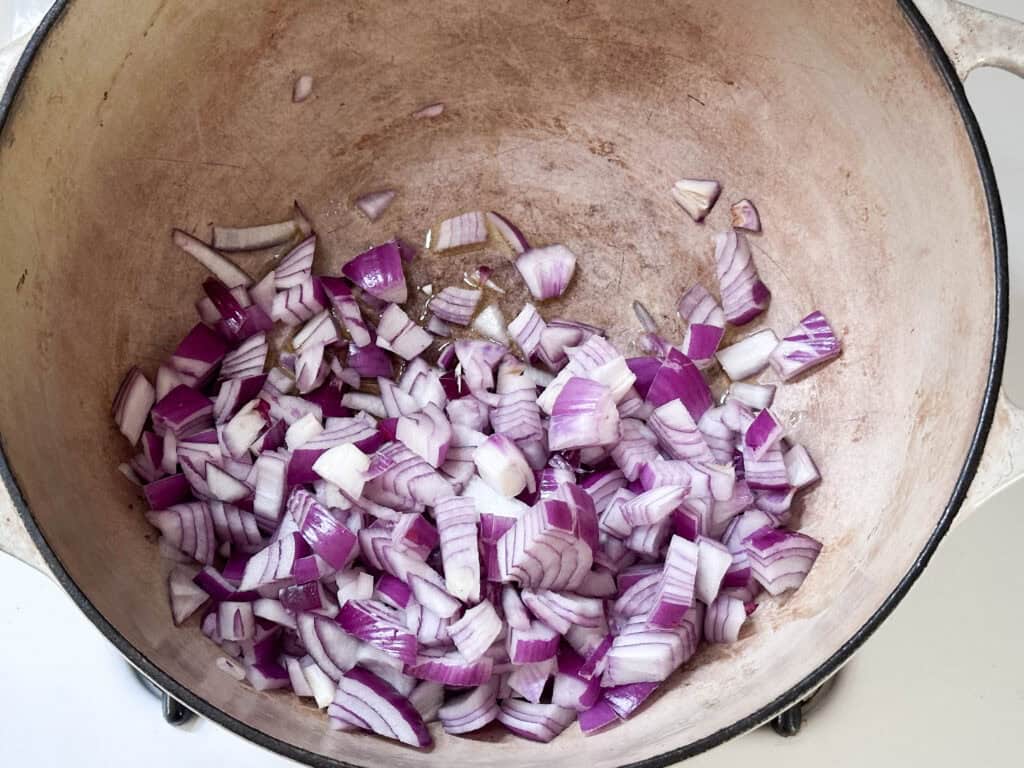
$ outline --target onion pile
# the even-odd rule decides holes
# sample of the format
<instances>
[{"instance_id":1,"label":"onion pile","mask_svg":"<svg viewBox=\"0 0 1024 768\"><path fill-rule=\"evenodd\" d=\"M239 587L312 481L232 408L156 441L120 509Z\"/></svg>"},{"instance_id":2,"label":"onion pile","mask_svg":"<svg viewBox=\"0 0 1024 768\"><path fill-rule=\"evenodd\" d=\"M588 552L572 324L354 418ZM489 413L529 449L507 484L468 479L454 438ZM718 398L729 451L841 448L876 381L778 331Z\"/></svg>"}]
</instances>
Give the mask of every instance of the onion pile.
<instances>
[{"instance_id":1,"label":"onion pile","mask_svg":"<svg viewBox=\"0 0 1024 768\"><path fill-rule=\"evenodd\" d=\"M357 255L337 276L313 274L316 234L303 216L291 230L287 224L218 231L218 242L258 248L287 236L293 245L258 283L200 240L175 230L175 242L211 270L197 322L150 382L139 368L130 369L114 400L113 419L138 453L121 471L141 486L163 555L173 561L168 582L172 619L178 625L197 613L202 632L225 653L218 666L260 690L287 689L326 711L331 729L370 731L418 748L430 745L429 721L451 734L469 733L495 722L524 738L548 742L577 720L587 735L627 719L705 643L736 643L758 602L800 587L822 544L787 527L794 496L820 479L809 451L785 438L785 421L770 409L776 386L742 381L716 400L704 374L719 360L726 371L747 378L770 366L785 381L839 354L840 344L823 314L813 311L780 341L766 330L719 350L728 322L746 324L763 312L771 295L758 276L744 233L732 229L717 237L717 264L724 309L706 288L694 285L679 302L689 329L681 347L659 337L650 314L637 305L650 355L628 358L591 325L545 317L533 303L523 306L507 329L511 342L474 335L474 317L488 290L490 269L480 268L473 289L449 287L434 295L433 314L444 333L430 333L401 306L410 296L403 268L411 254L395 239ZM577 259L564 245L531 247L515 224L497 213L476 211L446 220L433 238L435 252L504 242L535 302L561 295L571 282ZM718 194L717 183L678 184L675 198L702 219ZM740 225L751 231L752 204L742 200Z\"/></svg>"}]
</instances>

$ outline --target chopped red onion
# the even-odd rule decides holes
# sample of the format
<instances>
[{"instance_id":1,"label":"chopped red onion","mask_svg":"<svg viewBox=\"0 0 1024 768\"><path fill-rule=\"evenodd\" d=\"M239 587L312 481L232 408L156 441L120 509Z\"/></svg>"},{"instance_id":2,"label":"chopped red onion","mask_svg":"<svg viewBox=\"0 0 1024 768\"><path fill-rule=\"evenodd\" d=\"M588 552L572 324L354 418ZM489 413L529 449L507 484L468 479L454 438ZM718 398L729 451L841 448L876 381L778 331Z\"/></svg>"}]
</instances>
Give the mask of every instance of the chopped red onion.
<instances>
[{"instance_id":1,"label":"chopped red onion","mask_svg":"<svg viewBox=\"0 0 1024 768\"><path fill-rule=\"evenodd\" d=\"M214 249L228 251L244 251L265 249L284 243L291 239L296 233L296 226L293 220L289 221L242 228L236 228L213 226L213 241L212 245Z\"/></svg>"},{"instance_id":2,"label":"chopped red onion","mask_svg":"<svg viewBox=\"0 0 1024 768\"><path fill-rule=\"evenodd\" d=\"M681 399L674 399L656 408L648 423L649 428L666 454L674 459L684 460L701 463L714 461L714 456L693 418Z\"/></svg>"},{"instance_id":3,"label":"chopped red onion","mask_svg":"<svg viewBox=\"0 0 1024 768\"><path fill-rule=\"evenodd\" d=\"M324 309L327 301L325 293L320 284L316 279L311 278L276 294L274 300L272 314L273 319L289 326L297 326L305 322Z\"/></svg>"},{"instance_id":4,"label":"chopped red onion","mask_svg":"<svg viewBox=\"0 0 1024 768\"><path fill-rule=\"evenodd\" d=\"M747 616L743 601L734 597L720 595L707 606L704 625L704 639L711 643L732 643L737 641L743 624L746 620Z\"/></svg>"},{"instance_id":5,"label":"chopped red onion","mask_svg":"<svg viewBox=\"0 0 1024 768\"><path fill-rule=\"evenodd\" d=\"M714 206L721 192L721 185L716 180L682 179L675 183L671 191L672 196L676 203L696 222L701 222Z\"/></svg>"},{"instance_id":6,"label":"chopped red onion","mask_svg":"<svg viewBox=\"0 0 1024 768\"><path fill-rule=\"evenodd\" d=\"M691 324L687 329L680 349L700 367L707 367L715 359L715 354L724 335L724 329L718 326L703 324Z\"/></svg>"},{"instance_id":7,"label":"chopped red onion","mask_svg":"<svg viewBox=\"0 0 1024 768\"><path fill-rule=\"evenodd\" d=\"M389 608L382 603L372 600L356 600L348 599L341 608L338 618L338 624L347 633L387 654L395 657L407 664L411 664L415 661L418 647L415 635L407 629L401 613Z\"/></svg>"},{"instance_id":8,"label":"chopped red onion","mask_svg":"<svg viewBox=\"0 0 1024 768\"><path fill-rule=\"evenodd\" d=\"M366 729L385 737L394 739L414 747L426 747L431 745L432 740L421 716L405 697L401 696L392 686L370 671L356 667L349 670L342 676L332 704L328 711L333 720L343 713L347 713L346 721L355 720L364 724Z\"/></svg>"},{"instance_id":9,"label":"chopped red onion","mask_svg":"<svg viewBox=\"0 0 1024 768\"><path fill-rule=\"evenodd\" d=\"M603 699L620 719L624 720L632 716L658 687L657 683L633 683L605 689Z\"/></svg>"},{"instance_id":10,"label":"chopped red onion","mask_svg":"<svg viewBox=\"0 0 1024 768\"><path fill-rule=\"evenodd\" d=\"M355 201L356 207L372 222L376 222L387 209L395 199L397 192L392 189L386 189L365 194L359 197Z\"/></svg>"},{"instance_id":11,"label":"chopped red onion","mask_svg":"<svg viewBox=\"0 0 1024 768\"><path fill-rule=\"evenodd\" d=\"M445 321L463 326L469 325L478 305L482 295L480 290L465 289L449 286L444 289L430 300L429 307L433 314Z\"/></svg>"},{"instance_id":12,"label":"chopped red onion","mask_svg":"<svg viewBox=\"0 0 1024 768\"><path fill-rule=\"evenodd\" d=\"M486 682L491 676L493 669L493 659L486 655L474 662L468 662L457 650L445 651L441 649L423 648L413 664L406 666L406 673L420 679L438 682L450 687L463 688L479 686Z\"/></svg>"},{"instance_id":13,"label":"chopped red onion","mask_svg":"<svg viewBox=\"0 0 1024 768\"><path fill-rule=\"evenodd\" d=\"M484 481L502 495L512 497L519 495L524 489L528 489L532 494L535 490L535 478L533 472L519 448L505 434L496 434L488 437L474 452L474 461L478 473Z\"/></svg>"},{"instance_id":14,"label":"chopped red onion","mask_svg":"<svg viewBox=\"0 0 1024 768\"><path fill-rule=\"evenodd\" d=\"M137 367L131 367L120 386L113 402L112 414L122 434L134 445L138 443L155 400L155 391L153 386Z\"/></svg>"},{"instance_id":15,"label":"chopped red onion","mask_svg":"<svg viewBox=\"0 0 1024 768\"><path fill-rule=\"evenodd\" d=\"M593 550L579 535L579 522L570 506L561 500L549 499L539 502L517 521L513 527L503 534L497 544L498 565L503 581L516 581L526 587L555 590L570 589L578 585L589 571L593 561Z\"/></svg>"},{"instance_id":16,"label":"chopped red onion","mask_svg":"<svg viewBox=\"0 0 1024 768\"><path fill-rule=\"evenodd\" d=\"M551 245L546 247L529 249L518 256L515 263L518 270L534 299L542 300L560 297L565 292L575 272L576 262L576 255L563 245Z\"/></svg>"},{"instance_id":17,"label":"chopped red onion","mask_svg":"<svg viewBox=\"0 0 1024 768\"><path fill-rule=\"evenodd\" d=\"M498 679L492 678L481 686L451 699L438 710L438 716L446 733L455 734L468 733L479 729L491 722L498 716L499 710L497 703Z\"/></svg>"},{"instance_id":18,"label":"chopped red onion","mask_svg":"<svg viewBox=\"0 0 1024 768\"><path fill-rule=\"evenodd\" d=\"M654 375L647 390L646 401L656 408L672 400L680 399L695 421L699 420L706 410L712 406L712 400L710 390L700 371L685 354L673 347L661 362L660 367Z\"/></svg>"},{"instance_id":19,"label":"chopped red onion","mask_svg":"<svg viewBox=\"0 0 1024 768\"><path fill-rule=\"evenodd\" d=\"M749 558L751 570L755 579L772 595L778 595L788 590L799 588L823 547L820 542L804 534L766 526L755 531L742 541Z\"/></svg>"},{"instance_id":20,"label":"chopped red onion","mask_svg":"<svg viewBox=\"0 0 1024 768\"><path fill-rule=\"evenodd\" d=\"M209 599L210 595L195 584L193 580L197 571L193 566L179 565L171 569L168 578L168 588L172 617L174 625L180 625L204 605Z\"/></svg>"},{"instance_id":21,"label":"chopped red onion","mask_svg":"<svg viewBox=\"0 0 1024 768\"><path fill-rule=\"evenodd\" d=\"M716 357L725 372L732 380L736 381L750 377L762 371L767 365L772 352L777 348L779 342L774 332L770 328L757 332L717 352Z\"/></svg>"},{"instance_id":22,"label":"chopped red onion","mask_svg":"<svg viewBox=\"0 0 1024 768\"><path fill-rule=\"evenodd\" d=\"M573 625L588 627L600 626L604 618L603 602L597 598L590 598L568 592L555 592L545 589L536 590L524 589L521 594L524 603L536 617L550 627L563 634Z\"/></svg>"},{"instance_id":23,"label":"chopped red onion","mask_svg":"<svg viewBox=\"0 0 1024 768\"><path fill-rule=\"evenodd\" d=\"M301 285L312 279L312 269L317 239L314 234L305 239L284 256L274 271L273 283L276 290L281 291Z\"/></svg>"},{"instance_id":24,"label":"chopped red onion","mask_svg":"<svg viewBox=\"0 0 1024 768\"><path fill-rule=\"evenodd\" d=\"M548 434L550 450L560 450L595 445L608 445L618 438L619 415L608 387L589 379L574 376L568 380L557 397L553 405Z\"/></svg>"},{"instance_id":25,"label":"chopped red onion","mask_svg":"<svg viewBox=\"0 0 1024 768\"><path fill-rule=\"evenodd\" d=\"M650 627L671 628L679 625L683 617L695 604L695 584L698 578L699 566L699 548L697 544L679 536L673 536L668 548L663 569L647 619ZM731 554L728 558L731 563Z\"/></svg>"},{"instance_id":26,"label":"chopped red onion","mask_svg":"<svg viewBox=\"0 0 1024 768\"><path fill-rule=\"evenodd\" d=\"M769 408L773 402L777 386L738 382L733 382L729 388L729 398L738 400L745 405L753 409L759 410Z\"/></svg>"},{"instance_id":27,"label":"chopped red onion","mask_svg":"<svg viewBox=\"0 0 1024 768\"><path fill-rule=\"evenodd\" d=\"M540 662L516 665L508 679L509 688L531 703L539 703L550 677L555 674L557 668L555 659L551 658Z\"/></svg>"},{"instance_id":28,"label":"chopped red onion","mask_svg":"<svg viewBox=\"0 0 1024 768\"><path fill-rule=\"evenodd\" d=\"M432 341L429 333L409 319L408 315L396 304L390 304L381 316L378 328L377 347L393 352L406 360L410 360L418 356L428 348Z\"/></svg>"},{"instance_id":29,"label":"chopped red onion","mask_svg":"<svg viewBox=\"0 0 1024 768\"><path fill-rule=\"evenodd\" d=\"M515 225L502 215L493 211L486 213L486 218L489 225L512 250L515 254L520 255L531 248L522 232Z\"/></svg>"},{"instance_id":30,"label":"chopped red onion","mask_svg":"<svg viewBox=\"0 0 1024 768\"><path fill-rule=\"evenodd\" d=\"M172 229L172 242L196 260L229 288L251 285L252 279L243 271L227 259L204 243L193 236L179 229Z\"/></svg>"},{"instance_id":31,"label":"chopped red onion","mask_svg":"<svg viewBox=\"0 0 1024 768\"><path fill-rule=\"evenodd\" d=\"M551 704L534 703L513 699L508 699L502 702L497 720L514 733L528 739L545 743L550 741L568 727L576 718L576 711Z\"/></svg>"},{"instance_id":32,"label":"chopped red onion","mask_svg":"<svg viewBox=\"0 0 1024 768\"><path fill-rule=\"evenodd\" d=\"M342 267L343 274L351 281L371 296L393 305L405 303L408 297L408 291L402 263L400 246L396 239L376 246L358 255ZM379 328L377 333L383 333Z\"/></svg>"},{"instance_id":33,"label":"chopped red onion","mask_svg":"<svg viewBox=\"0 0 1024 768\"><path fill-rule=\"evenodd\" d=\"M761 460L767 451L775 447L783 436L785 432L785 428L770 410L764 409L756 416L747 428L744 437L744 451L749 448L751 458L756 462Z\"/></svg>"},{"instance_id":34,"label":"chopped red onion","mask_svg":"<svg viewBox=\"0 0 1024 768\"><path fill-rule=\"evenodd\" d=\"M697 283L687 290L680 299L678 305L678 312L681 318L690 324L710 325L725 328L725 313L714 298L703 285Z\"/></svg>"},{"instance_id":35,"label":"chopped red onion","mask_svg":"<svg viewBox=\"0 0 1024 768\"><path fill-rule=\"evenodd\" d=\"M313 76L308 74L303 74L296 79L293 88L293 93L292 97L293 103L300 103L304 101L311 95L313 88Z\"/></svg>"},{"instance_id":36,"label":"chopped red onion","mask_svg":"<svg viewBox=\"0 0 1024 768\"><path fill-rule=\"evenodd\" d=\"M795 445L783 454L787 473L788 484L795 489L802 489L818 481L820 477L818 470L806 448L801 445Z\"/></svg>"},{"instance_id":37,"label":"chopped red onion","mask_svg":"<svg viewBox=\"0 0 1024 768\"><path fill-rule=\"evenodd\" d=\"M783 380L787 381L810 369L839 356L841 352L841 342L834 332L825 316L818 310L807 316L777 344L769 360L773 368Z\"/></svg>"},{"instance_id":38,"label":"chopped red onion","mask_svg":"<svg viewBox=\"0 0 1024 768\"><path fill-rule=\"evenodd\" d=\"M624 502L621 510L623 518L630 527L653 525L663 520L676 508L680 505L688 490L688 486L671 485L654 488L644 492Z\"/></svg>"},{"instance_id":39,"label":"chopped red onion","mask_svg":"<svg viewBox=\"0 0 1024 768\"><path fill-rule=\"evenodd\" d=\"M499 306L492 303L479 312L472 323L472 328L477 334L500 344L506 345L509 341L507 328L502 311Z\"/></svg>"},{"instance_id":40,"label":"chopped red onion","mask_svg":"<svg viewBox=\"0 0 1024 768\"><path fill-rule=\"evenodd\" d=\"M776 444L765 451L759 459L754 459L753 450L749 446L743 445L743 458L745 479L750 488L754 490L788 490L788 475L781 448Z\"/></svg>"},{"instance_id":41,"label":"chopped red onion","mask_svg":"<svg viewBox=\"0 0 1024 768\"><path fill-rule=\"evenodd\" d=\"M436 236L428 246L439 253L465 247L479 245L487 242L488 234L485 218L483 213L479 211L465 213L443 221L438 228Z\"/></svg>"},{"instance_id":42,"label":"chopped red onion","mask_svg":"<svg viewBox=\"0 0 1024 768\"><path fill-rule=\"evenodd\" d=\"M730 209L731 215L731 226L735 229L741 229L756 233L761 232L761 227L760 218L757 210L753 203L747 199L743 199L732 205Z\"/></svg>"},{"instance_id":43,"label":"chopped red onion","mask_svg":"<svg viewBox=\"0 0 1024 768\"><path fill-rule=\"evenodd\" d=\"M464 658L469 662L473 662L481 658L494 641L504 632L503 622L490 602L484 601L466 611L461 619L451 624L449 631L452 640Z\"/></svg>"},{"instance_id":44,"label":"chopped red onion","mask_svg":"<svg viewBox=\"0 0 1024 768\"><path fill-rule=\"evenodd\" d=\"M741 233L732 230L716 235L716 265L723 307L727 320L734 325L743 325L750 322L761 314L767 307L771 298L771 293L758 276L746 237Z\"/></svg>"}]
</instances>

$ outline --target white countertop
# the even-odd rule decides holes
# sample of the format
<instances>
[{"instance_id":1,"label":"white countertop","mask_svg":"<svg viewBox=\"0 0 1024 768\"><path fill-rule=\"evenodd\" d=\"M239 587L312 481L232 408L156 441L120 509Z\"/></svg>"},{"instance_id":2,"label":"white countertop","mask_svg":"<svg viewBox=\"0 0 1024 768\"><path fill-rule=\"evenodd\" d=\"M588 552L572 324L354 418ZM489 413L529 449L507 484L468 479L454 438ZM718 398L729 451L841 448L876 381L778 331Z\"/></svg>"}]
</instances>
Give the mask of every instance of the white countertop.
<instances>
[{"instance_id":1,"label":"white countertop","mask_svg":"<svg viewBox=\"0 0 1024 768\"><path fill-rule=\"evenodd\" d=\"M763 768L907 766L998 768L1024 763L1024 666L1020 659L1024 624L1017 603L1024 590L1020 550L1024 535L1024 487L1023 483L993 501L949 536L911 594L847 667L826 702L808 716L799 736L785 740L764 728L690 761L695 768L757 764ZM145 765L151 768L244 765L250 768L291 765L289 761L247 743L205 720L176 730L162 722L158 702L136 685L125 663L63 593L43 575L0 554L0 656L6 660L0 703L0 764L14 766L76 765L80 768ZM992 152L1006 212L1011 249L1011 278L1016 307L1024 297L1024 260L1021 256L1024 231L1024 148L1020 143L1024 82L1002 72L982 71L971 76L967 87ZM43 0L0 0L0 83L13 65L15 47L4 44L18 37L21 44L47 2ZM1011 330L1008 390L1024 403L1024 347ZM974 4L1005 14L1024 14L1023 0L987 0Z\"/></svg>"}]
</instances>

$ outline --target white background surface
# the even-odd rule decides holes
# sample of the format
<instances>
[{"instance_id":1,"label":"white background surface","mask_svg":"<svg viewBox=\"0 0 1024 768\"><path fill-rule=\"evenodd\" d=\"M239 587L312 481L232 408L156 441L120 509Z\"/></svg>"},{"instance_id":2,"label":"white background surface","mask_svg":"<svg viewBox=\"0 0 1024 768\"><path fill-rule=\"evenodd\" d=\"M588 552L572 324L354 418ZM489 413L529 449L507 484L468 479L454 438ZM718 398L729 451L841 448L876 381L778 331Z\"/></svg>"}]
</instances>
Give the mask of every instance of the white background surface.
<instances>
[{"instance_id":1,"label":"white background surface","mask_svg":"<svg viewBox=\"0 0 1024 768\"><path fill-rule=\"evenodd\" d=\"M1019 604L1024 588L1020 550L1024 540L1023 485L995 500L951 535L912 593L842 673L832 696L808 718L799 737L783 740L764 728L689 762L696 768L757 764L762 768L820 766L1013 766L1024 764L1024 666L1020 644L1024 628ZM42 575L0 554L0 657L5 661L0 677L0 766L76 765L82 768L144 765L155 768L245 765L249 768L292 765L289 761L255 747L203 720L178 730L163 723L157 702L135 684L126 665L63 593ZM1024 304L1024 214L1024 146L1020 141L1024 83L1002 72L982 71L971 76L967 88L992 151L1006 211L1011 249L1011 281L1017 309ZM6 79L19 47L47 4L39 0L0 0L0 82ZM1008 385L1019 401L1024 401L1024 350L1012 331ZM1024 0L987 0L976 5L1024 18Z\"/></svg>"}]
</instances>

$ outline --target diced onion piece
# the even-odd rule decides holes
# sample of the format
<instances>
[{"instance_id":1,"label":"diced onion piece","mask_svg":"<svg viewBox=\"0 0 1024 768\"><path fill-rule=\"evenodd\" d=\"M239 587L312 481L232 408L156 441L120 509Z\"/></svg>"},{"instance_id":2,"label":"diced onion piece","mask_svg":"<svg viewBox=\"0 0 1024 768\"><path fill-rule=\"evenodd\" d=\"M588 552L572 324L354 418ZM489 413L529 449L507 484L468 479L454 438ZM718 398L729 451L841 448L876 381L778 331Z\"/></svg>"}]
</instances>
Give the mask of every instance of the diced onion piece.
<instances>
[{"instance_id":1,"label":"diced onion piece","mask_svg":"<svg viewBox=\"0 0 1024 768\"><path fill-rule=\"evenodd\" d=\"M819 311L815 311L804 318L799 325L785 336L771 354L769 361L776 372L787 381L810 369L839 356L841 352L841 343L831 327L826 317Z\"/></svg>"},{"instance_id":2,"label":"diced onion piece","mask_svg":"<svg viewBox=\"0 0 1024 768\"><path fill-rule=\"evenodd\" d=\"M779 342L774 332L770 328L757 332L717 352L716 357L726 374L734 381L745 379L758 373L766 367L773 350L777 349Z\"/></svg>"},{"instance_id":3,"label":"diced onion piece","mask_svg":"<svg viewBox=\"0 0 1024 768\"><path fill-rule=\"evenodd\" d=\"M675 183L671 191L674 201L696 222L701 222L710 211L716 202L721 192L721 186L716 180L682 179Z\"/></svg>"},{"instance_id":4,"label":"diced onion piece","mask_svg":"<svg viewBox=\"0 0 1024 768\"><path fill-rule=\"evenodd\" d=\"M716 235L716 267L723 307L727 320L734 325L743 325L752 321L766 309L771 299L770 291L759 278L750 250L746 236L733 230Z\"/></svg>"},{"instance_id":5,"label":"diced onion piece","mask_svg":"<svg viewBox=\"0 0 1024 768\"><path fill-rule=\"evenodd\" d=\"M292 99L294 103L300 103L306 100L312 93L314 81L312 75L304 74L298 77L294 82Z\"/></svg>"},{"instance_id":6,"label":"diced onion piece","mask_svg":"<svg viewBox=\"0 0 1024 768\"><path fill-rule=\"evenodd\" d=\"M799 588L820 553L822 544L806 534L764 526L743 539L743 544L749 558L751 570L755 579L771 594L776 596L788 590Z\"/></svg>"},{"instance_id":7,"label":"diced onion piece","mask_svg":"<svg viewBox=\"0 0 1024 768\"><path fill-rule=\"evenodd\" d=\"M731 643L737 641L743 624L746 620L747 616L743 601L734 597L726 595L720 595L707 606L704 624L704 638L711 643Z\"/></svg>"},{"instance_id":8,"label":"diced onion piece","mask_svg":"<svg viewBox=\"0 0 1024 768\"><path fill-rule=\"evenodd\" d=\"M342 271L346 277L373 297L392 304L401 304L407 302L408 290L403 268L400 245L396 239L376 246L358 255L343 266Z\"/></svg>"},{"instance_id":9,"label":"diced onion piece","mask_svg":"<svg viewBox=\"0 0 1024 768\"><path fill-rule=\"evenodd\" d=\"M445 107L444 103L438 102L423 107L412 113L412 118L417 119L435 118L443 114Z\"/></svg>"},{"instance_id":10,"label":"diced onion piece","mask_svg":"<svg viewBox=\"0 0 1024 768\"><path fill-rule=\"evenodd\" d=\"M338 717L342 712L364 724L366 729L385 737L394 739L414 747L426 747L431 745L432 739L420 715L413 706L388 683L368 670L356 667L346 672L342 677L332 704L328 711L332 718Z\"/></svg>"},{"instance_id":11,"label":"diced onion piece","mask_svg":"<svg viewBox=\"0 0 1024 768\"><path fill-rule=\"evenodd\" d=\"M777 386L751 383L734 382L730 384L728 396L734 398L751 408L758 410L769 408L773 402Z\"/></svg>"},{"instance_id":12,"label":"diced onion piece","mask_svg":"<svg viewBox=\"0 0 1024 768\"><path fill-rule=\"evenodd\" d=\"M542 704L513 699L508 699L502 702L497 718L507 729L524 738L545 743L551 741L571 724L576 718L575 710L551 704Z\"/></svg>"},{"instance_id":13,"label":"diced onion piece","mask_svg":"<svg viewBox=\"0 0 1024 768\"><path fill-rule=\"evenodd\" d=\"M776 446L785 433L785 429L776 416L769 409L764 409L754 418L747 428L744 437L744 447L750 449L750 454L755 461L759 461L767 451Z\"/></svg>"},{"instance_id":14,"label":"diced onion piece","mask_svg":"<svg viewBox=\"0 0 1024 768\"><path fill-rule=\"evenodd\" d=\"M619 415L610 391L606 386L592 380L574 376L567 381L555 401L552 409L548 435L549 447L552 451L599 445L609 445L618 439Z\"/></svg>"},{"instance_id":15,"label":"diced onion piece","mask_svg":"<svg viewBox=\"0 0 1024 768\"><path fill-rule=\"evenodd\" d=\"M681 318L689 324L713 325L724 329L726 320L724 312L717 302L704 286L698 283L687 290L680 299L678 305L678 312Z\"/></svg>"},{"instance_id":16,"label":"diced onion piece","mask_svg":"<svg viewBox=\"0 0 1024 768\"><path fill-rule=\"evenodd\" d=\"M526 488L533 494L536 488L534 474L520 449L505 434L495 434L487 438L475 451L473 459L479 474L484 481L500 494L509 497L517 496Z\"/></svg>"},{"instance_id":17,"label":"diced onion piece","mask_svg":"<svg viewBox=\"0 0 1024 768\"><path fill-rule=\"evenodd\" d=\"M438 716L445 731L451 734L459 734L471 732L479 729L491 722L498 716L499 710L496 697L499 683L498 678L494 677L482 685L447 701L438 711Z\"/></svg>"},{"instance_id":18,"label":"diced onion piece","mask_svg":"<svg viewBox=\"0 0 1024 768\"><path fill-rule=\"evenodd\" d=\"M695 362L699 364L706 364L712 361L722 339L724 335L724 329L716 325L700 324L690 324L685 333L681 348L683 352Z\"/></svg>"},{"instance_id":19,"label":"diced onion piece","mask_svg":"<svg viewBox=\"0 0 1024 768\"><path fill-rule=\"evenodd\" d=\"M698 463L712 462L714 458L709 447L690 413L680 399L675 399L656 408L649 421L648 425L666 454L673 459L686 460Z\"/></svg>"},{"instance_id":20,"label":"diced onion piece","mask_svg":"<svg viewBox=\"0 0 1024 768\"><path fill-rule=\"evenodd\" d=\"M430 334L411 320L405 312L396 304L390 304L381 316L378 328L377 347L393 352L406 360L412 360L426 350L432 342L432 338Z\"/></svg>"},{"instance_id":21,"label":"diced onion piece","mask_svg":"<svg viewBox=\"0 0 1024 768\"><path fill-rule=\"evenodd\" d=\"M801 445L795 445L783 454L786 468L788 482L790 486L796 489L802 489L820 480L820 474L810 455L805 447Z\"/></svg>"},{"instance_id":22,"label":"diced onion piece","mask_svg":"<svg viewBox=\"0 0 1024 768\"><path fill-rule=\"evenodd\" d=\"M534 248L526 251L519 255L515 264L534 299L542 300L559 297L565 292L574 274L576 265L576 256L565 245L552 245L539 248Z\"/></svg>"},{"instance_id":23,"label":"diced onion piece","mask_svg":"<svg viewBox=\"0 0 1024 768\"><path fill-rule=\"evenodd\" d=\"M362 494L365 481L363 473L370 467L370 458L353 444L342 444L329 449L322 454L313 465L314 472L321 477L339 487L345 493L353 498L359 498Z\"/></svg>"},{"instance_id":24,"label":"diced onion piece","mask_svg":"<svg viewBox=\"0 0 1024 768\"><path fill-rule=\"evenodd\" d=\"M274 271L274 287L279 291L301 285L311 279L317 238L315 235L311 235L298 244L287 254L283 258Z\"/></svg>"},{"instance_id":25,"label":"diced onion piece","mask_svg":"<svg viewBox=\"0 0 1024 768\"><path fill-rule=\"evenodd\" d=\"M248 286L252 284L252 279L243 271L223 256L195 237L179 229L173 229L172 234L172 242L191 256L209 271L229 288L233 288L237 286Z\"/></svg>"},{"instance_id":26,"label":"diced onion piece","mask_svg":"<svg viewBox=\"0 0 1024 768\"><path fill-rule=\"evenodd\" d=\"M471 663L478 660L499 636L503 629L503 623L490 602L484 601L473 607L466 610L462 618L450 625L449 632L452 640L464 658Z\"/></svg>"},{"instance_id":27,"label":"diced onion piece","mask_svg":"<svg viewBox=\"0 0 1024 768\"><path fill-rule=\"evenodd\" d=\"M448 286L432 298L429 305L431 312L442 320L464 326L469 325L482 295L481 290L464 289Z\"/></svg>"},{"instance_id":28,"label":"diced onion piece","mask_svg":"<svg viewBox=\"0 0 1024 768\"><path fill-rule=\"evenodd\" d=\"M289 221L242 228L218 227L213 227L213 248L226 251L239 251L258 250L272 247L286 242L296 234L296 227L293 219Z\"/></svg>"},{"instance_id":29,"label":"diced onion piece","mask_svg":"<svg viewBox=\"0 0 1024 768\"><path fill-rule=\"evenodd\" d=\"M530 248L529 244L521 231L510 221L502 215L493 211L491 211L486 214L487 221L491 228L498 233L502 240L518 255L523 253Z\"/></svg>"},{"instance_id":30,"label":"diced onion piece","mask_svg":"<svg viewBox=\"0 0 1024 768\"><path fill-rule=\"evenodd\" d=\"M132 367L123 379L113 403L112 414L119 429L133 446L138 443L152 407L156 400L154 387L137 367Z\"/></svg>"},{"instance_id":31,"label":"diced onion piece","mask_svg":"<svg viewBox=\"0 0 1024 768\"><path fill-rule=\"evenodd\" d=\"M386 189L368 193L358 197L355 201L356 207L372 222L376 222L391 204L397 195L396 191L392 189Z\"/></svg>"},{"instance_id":32,"label":"diced onion piece","mask_svg":"<svg viewBox=\"0 0 1024 768\"><path fill-rule=\"evenodd\" d=\"M446 588L455 597L467 603L479 601L481 576L478 552L478 535L477 526L479 518L474 501L467 497L450 497L439 501L433 508L439 534Z\"/></svg>"},{"instance_id":33,"label":"diced onion piece","mask_svg":"<svg viewBox=\"0 0 1024 768\"><path fill-rule=\"evenodd\" d=\"M438 253L459 248L483 244L488 240L488 233L484 214L479 211L465 213L443 221L438 227L436 235L430 247Z\"/></svg>"},{"instance_id":34,"label":"diced onion piece","mask_svg":"<svg viewBox=\"0 0 1024 768\"><path fill-rule=\"evenodd\" d=\"M731 226L735 229L741 229L756 233L761 232L761 224L759 215L757 210L753 203L748 199L742 199L732 205L730 209L731 215Z\"/></svg>"},{"instance_id":35,"label":"diced onion piece","mask_svg":"<svg viewBox=\"0 0 1024 768\"><path fill-rule=\"evenodd\" d=\"M478 334L501 344L508 344L508 331L501 308L494 304L485 307L472 322L472 327Z\"/></svg>"}]
</instances>

